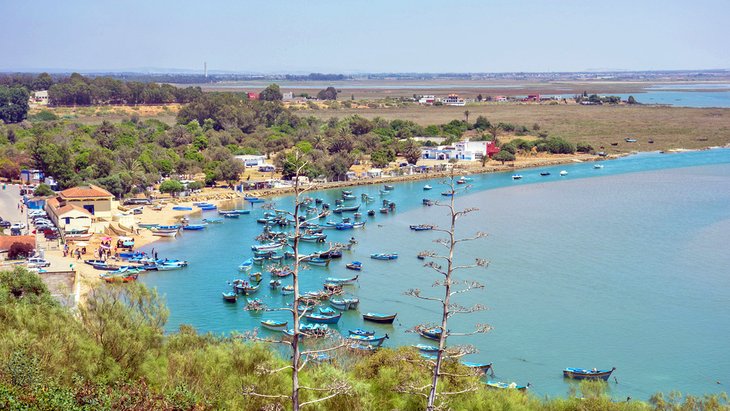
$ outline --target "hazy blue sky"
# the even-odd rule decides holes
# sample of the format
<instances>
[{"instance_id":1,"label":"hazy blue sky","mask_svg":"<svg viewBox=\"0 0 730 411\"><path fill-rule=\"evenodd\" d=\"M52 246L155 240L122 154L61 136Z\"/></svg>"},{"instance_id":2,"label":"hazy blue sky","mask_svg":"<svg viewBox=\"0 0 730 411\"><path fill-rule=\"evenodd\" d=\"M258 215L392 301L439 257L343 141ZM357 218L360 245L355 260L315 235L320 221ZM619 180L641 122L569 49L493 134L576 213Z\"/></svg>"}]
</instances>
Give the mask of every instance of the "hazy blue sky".
<instances>
[{"instance_id":1,"label":"hazy blue sky","mask_svg":"<svg viewBox=\"0 0 730 411\"><path fill-rule=\"evenodd\" d=\"M673 69L730 68L730 1L726 0L606 0L602 1L572 0L437 1L323 0L216 1L152 0L101 1L97 0L0 0L0 70L53 68L77 70L155 68L201 69L206 60L210 69L249 72L495 72L506 71L578 71L594 69Z\"/></svg>"}]
</instances>

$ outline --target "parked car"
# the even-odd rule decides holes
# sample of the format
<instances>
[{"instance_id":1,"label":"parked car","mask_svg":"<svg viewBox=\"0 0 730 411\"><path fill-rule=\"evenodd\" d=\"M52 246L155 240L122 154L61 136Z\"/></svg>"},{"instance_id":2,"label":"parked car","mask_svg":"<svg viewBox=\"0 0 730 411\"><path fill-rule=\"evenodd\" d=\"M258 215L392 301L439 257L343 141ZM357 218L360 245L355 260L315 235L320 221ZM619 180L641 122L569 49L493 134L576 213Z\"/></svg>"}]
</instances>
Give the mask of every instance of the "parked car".
<instances>
[{"instance_id":1,"label":"parked car","mask_svg":"<svg viewBox=\"0 0 730 411\"><path fill-rule=\"evenodd\" d=\"M18 228L11 227L11 236L20 236L22 233L20 229Z\"/></svg>"},{"instance_id":2,"label":"parked car","mask_svg":"<svg viewBox=\"0 0 730 411\"><path fill-rule=\"evenodd\" d=\"M6 220L2 220L4 221L0 221L0 227L3 228L10 228L12 225L12 223Z\"/></svg>"},{"instance_id":3,"label":"parked car","mask_svg":"<svg viewBox=\"0 0 730 411\"><path fill-rule=\"evenodd\" d=\"M17 228L17 229L21 230L26 228L26 224L21 222L22 223L18 223L12 224L11 229L13 228Z\"/></svg>"},{"instance_id":4,"label":"parked car","mask_svg":"<svg viewBox=\"0 0 730 411\"><path fill-rule=\"evenodd\" d=\"M28 267L35 267L44 268L50 266L50 262L44 259L37 257L32 257L27 260Z\"/></svg>"},{"instance_id":5,"label":"parked car","mask_svg":"<svg viewBox=\"0 0 730 411\"><path fill-rule=\"evenodd\" d=\"M126 205L147 205L151 204L151 200L144 198L135 198L133 199L129 199L125 200L123 204Z\"/></svg>"}]
</instances>

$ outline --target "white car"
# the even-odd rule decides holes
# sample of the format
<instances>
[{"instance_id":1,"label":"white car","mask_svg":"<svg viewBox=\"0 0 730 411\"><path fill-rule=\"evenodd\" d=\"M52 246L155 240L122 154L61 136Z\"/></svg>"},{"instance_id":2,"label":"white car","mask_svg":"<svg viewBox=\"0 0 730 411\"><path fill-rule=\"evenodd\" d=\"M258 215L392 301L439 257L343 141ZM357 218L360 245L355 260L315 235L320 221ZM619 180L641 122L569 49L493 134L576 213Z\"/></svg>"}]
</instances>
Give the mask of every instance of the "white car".
<instances>
[{"instance_id":1,"label":"white car","mask_svg":"<svg viewBox=\"0 0 730 411\"><path fill-rule=\"evenodd\" d=\"M28 212L28 216L30 217L39 216L47 216L47 213L43 210L32 210Z\"/></svg>"},{"instance_id":2,"label":"white car","mask_svg":"<svg viewBox=\"0 0 730 411\"><path fill-rule=\"evenodd\" d=\"M32 257L27 260L27 263L28 267L33 268L40 268L49 267L51 263L44 259L37 257Z\"/></svg>"},{"instance_id":3,"label":"white car","mask_svg":"<svg viewBox=\"0 0 730 411\"><path fill-rule=\"evenodd\" d=\"M15 228L16 229L22 230L26 228L26 224L24 223L16 223L11 226L11 229Z\"/></svg>"}]
</instances>

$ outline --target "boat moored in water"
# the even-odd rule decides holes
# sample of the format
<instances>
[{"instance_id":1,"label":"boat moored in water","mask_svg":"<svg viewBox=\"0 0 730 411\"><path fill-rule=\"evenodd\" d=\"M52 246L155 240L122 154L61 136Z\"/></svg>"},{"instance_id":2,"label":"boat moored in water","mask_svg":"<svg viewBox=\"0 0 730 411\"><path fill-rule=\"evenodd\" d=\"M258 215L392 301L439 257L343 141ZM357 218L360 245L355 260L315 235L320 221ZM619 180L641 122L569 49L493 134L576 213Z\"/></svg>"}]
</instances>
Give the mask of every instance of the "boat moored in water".
<instances>
[{"instance_id":1,"label":"boat moored in water","mask_svg":"<svg viewBox=\"0 0 730 411\"><path fill-rule=\"evenodd\" d=\"M570 367L563 370L563 374L564 378L569 378L578 380L591 379L596 380L597 378L606 382L612 373L617 368L613 367L609 370L600 370L595 368L591 369L571 368Z\"/></svg>"},{"instance_id":2,"label":"boat moored in water","mask_svg":"<svg viewBox=\"0 0 730 411\"><path fill-rule=\"evenodd\" d=\"M362 315L363 316L363 320L368 321L379 323L388 324L392 324L397 316L397 313L392 315L386 314L368 312Z\"/></svg>"}]
</instances>

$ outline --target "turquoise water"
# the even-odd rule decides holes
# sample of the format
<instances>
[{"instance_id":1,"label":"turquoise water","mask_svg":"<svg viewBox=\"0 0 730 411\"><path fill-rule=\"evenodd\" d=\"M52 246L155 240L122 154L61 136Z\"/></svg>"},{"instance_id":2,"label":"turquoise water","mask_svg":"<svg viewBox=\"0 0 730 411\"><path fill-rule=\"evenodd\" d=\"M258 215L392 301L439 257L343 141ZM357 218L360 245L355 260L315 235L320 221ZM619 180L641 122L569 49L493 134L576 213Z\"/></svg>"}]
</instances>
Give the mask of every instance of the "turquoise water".
<instances>
[{"instance_id":1,"label":"turquoise water","mask_svg":"<svg viewBox=\"0 0 730 411\"><path fill-rule=\"evenodd\" d=\"M538 395L565 395L571 383L562 380L562 367L618 367L609 389L616 398L648 398L653 392L675 390L696 394L728 391L730 358L727 348L730 337L730 257L727 246L730 241L730 149L670 154L647 153L604 162L604 169L594 169L591 162L520 171L524 179L514 182L508 173L474 176L473 187L458 197L458 206L481 208L459 221L459 234L469 235L478 229L490 233L487 238L466 244L456 252L464 263L478 256L491 260L489 268L459 273L460 278L476 278L486 283L486 289L460 295L457 302L463 305L487 304L489 311L452 318L452 331L464 331L476 323L490 323L494 331L474 337L452 337L450 343L471 343L481 351L468 359L494 362L497 379L531 384ZM436 277L414 257L419 251L439 247L432 242L437 233L409 231L408 224L425 223L447 224L443 208L421 206L422 197L440 199L439 181L400 183L388 198L399 206L395 215L375 215L363 230L340 232L329 230L329 240L344 241L354 234L361 244L327 269L315 267L302 274L302 290L319 290L324 278L354 275L343 264L355 259L365 263L358 286L350 288L361 300L360 311L398 312L398 319L392 327L364 324L357 312L346 312L338 327L340 331L362 326L390 334L389 346L429 342L405 330L422 321L438 321L438 307L403 295L407 289L417 287L429 292ZM222 333L252 329L263 318L289 319L284 312L253 315L242 310L243 303L225 304L220 296L228 281L238 276L236 266L251 255L250 246L262 227L254 221L262 211L257 206L252 214L199 232L186 232L179 240L163 240L153 244L162 256L187 259L192 264L184 270L144 274L143 281L165 295L171 312L168 330L173 332L179 324L190 324L202 331ZM267 290L264 283L258 296L272 307L282 306L288 299ZM367 258L372 252L399 252L398 261L377 261ZM314 193L334 204L341 190ZM355 195L365 192L378 198L377 187L354 187ZM273 200L283 207L292 203L291 196ZM422 192L423 184L435 186L430 192ZM551 170L552 176L540 177L542 170ZM557 176L560 169L570 172L564 177ZM306 243L304 251L316 248Z\"/></svg>"}]
</instances>

